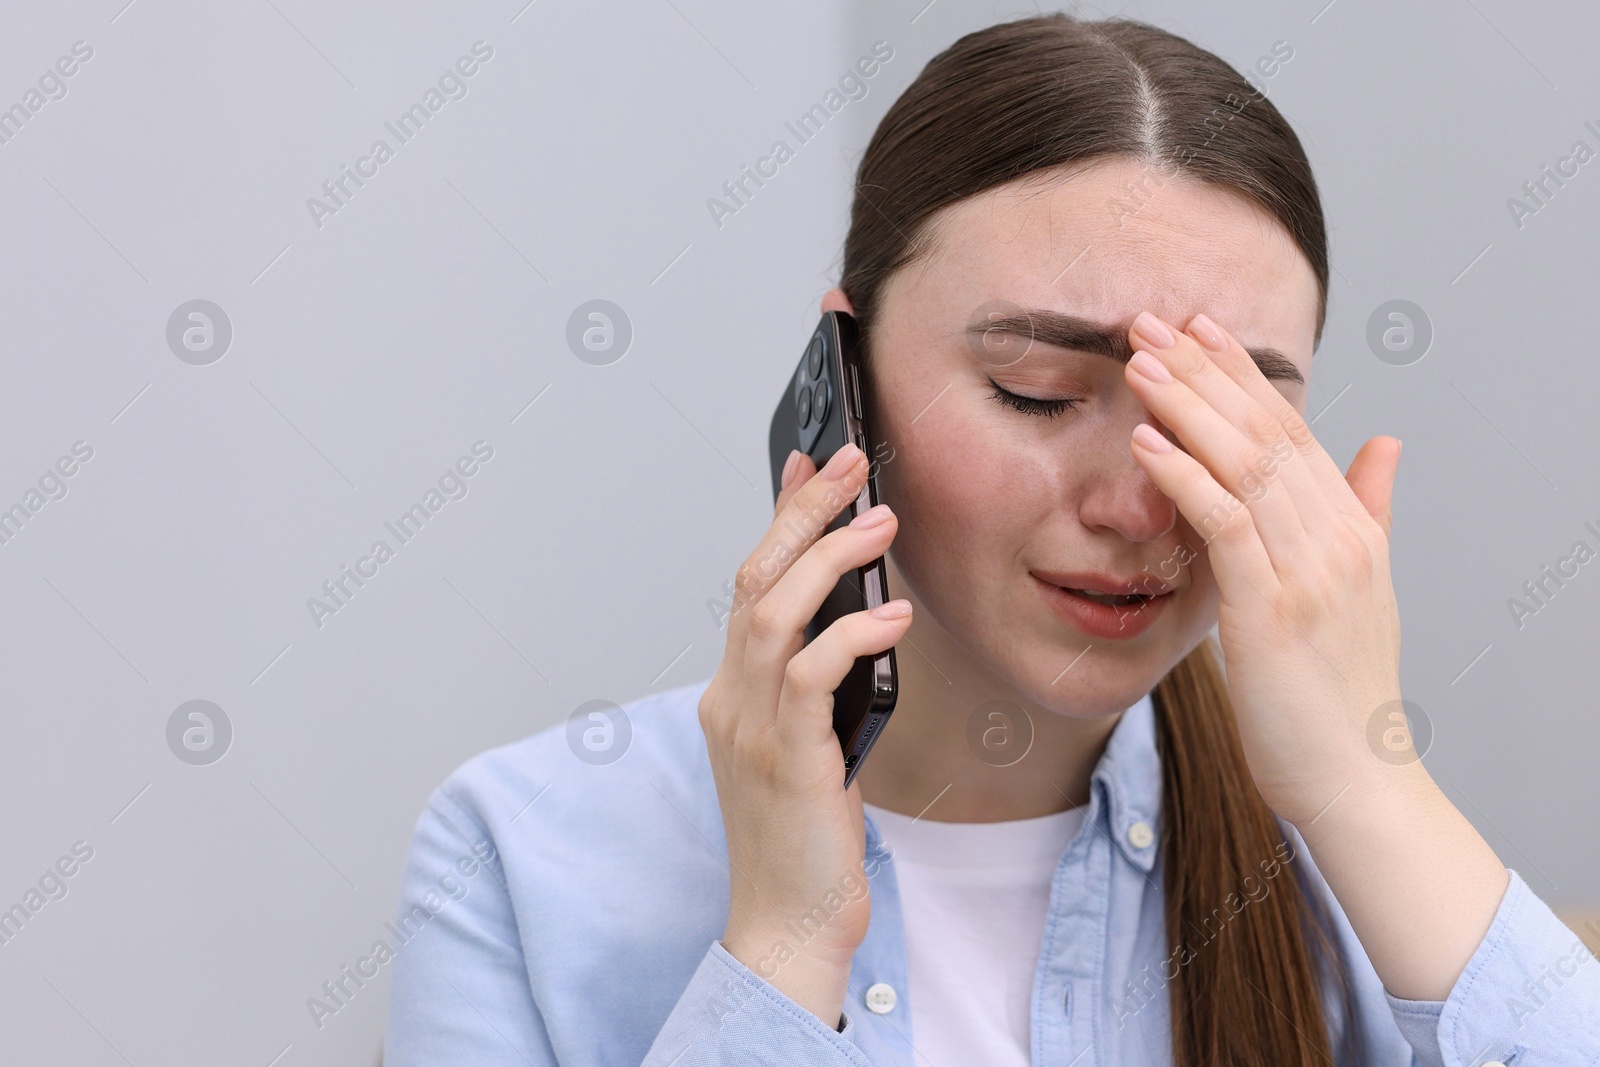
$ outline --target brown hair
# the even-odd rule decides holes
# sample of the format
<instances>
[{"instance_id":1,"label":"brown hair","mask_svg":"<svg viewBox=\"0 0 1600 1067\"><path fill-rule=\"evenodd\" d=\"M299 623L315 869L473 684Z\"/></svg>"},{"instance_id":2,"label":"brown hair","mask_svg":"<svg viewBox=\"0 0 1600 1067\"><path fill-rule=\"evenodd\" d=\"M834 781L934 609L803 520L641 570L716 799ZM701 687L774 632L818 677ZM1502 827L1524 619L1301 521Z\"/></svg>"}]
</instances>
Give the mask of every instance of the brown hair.
<instances>
[{"instance_id":1,"label":"brown hair","mask_svg":"<svg viewBox=\"0 0 1600 1067\"><path fill-rule=\"evenodd\" d=\"M926 253L934 240L930 218L945 206L1035 172L1115 155L1237 192L1263 207L1285 227L1315 271L1319 297L1316 340L1325 322L1328 276L1327 237L1317 188L1298 138L1273 104L1221 58L1159 28L1126 19L1089 22L1056 13L1004 23L966 35L932 60L886 113L860 161L840 285L852 303L868 367L882 284L896 271ZM1229 697L1208 637L1160 682L1154 693L1163 776L1162 859L1168 946L1191 946L1168 984L1174 1062L1181 1067L1219 1063L1309 1067L1330 1061L1334 1031L1356 1040L1345 973L1336 956L1328 911L1300 879L1304 865L1286 861L1295 877L1272 879L1271 891L1235 913L1224 902L1246 895L1249 880L1286 855L1284 832L1249 776ZM1343 1024L1331 1027L1322 997L1325 987L1337 1001ZM1226 929L1216 933L1218 915L1230 916Z\"/></svg>"}]
</instances>

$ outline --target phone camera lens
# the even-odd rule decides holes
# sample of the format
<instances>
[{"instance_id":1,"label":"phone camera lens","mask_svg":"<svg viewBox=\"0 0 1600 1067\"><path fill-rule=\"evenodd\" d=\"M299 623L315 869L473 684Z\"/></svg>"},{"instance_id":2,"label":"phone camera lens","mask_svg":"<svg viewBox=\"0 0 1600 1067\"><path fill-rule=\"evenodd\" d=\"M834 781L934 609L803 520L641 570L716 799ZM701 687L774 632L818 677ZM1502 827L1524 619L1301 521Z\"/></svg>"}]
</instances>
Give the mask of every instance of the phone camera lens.
<instances>
[{"instance_id":1,"label":"phone camera lens","mask_svg":"<svg viewBox=\"0 0 1600 1067\"><path fill-rule=\"evenodd\" d=\"M804 428L810 424L812 415L812 390L807 386L802 385L799 392L797 403L797 417L800 427Z\"/></svg>"},{"instance_id":2,"label":"phone camera lens","mask_svg":"<svg viewBox=\"0 0 1600 1067\"><path fill-rule=\"evenodd\" d=\"M823 421L827 414L830 396L829 385L827 379L821 379L815 384L813 403L812 401L813 417L819 422Z\"/></svg>"},{"instance_id":3,"label":"phone camera lens","mask_svg":"<svg viewBox=\"0 0 1600 1067\"><path fill-rule=\"evenodd\" d=\"M808 370L811 378L821 378L822 374L823 354L823 343L821 337L813 338L808 355Z\"/></svg>"}]
</instances>

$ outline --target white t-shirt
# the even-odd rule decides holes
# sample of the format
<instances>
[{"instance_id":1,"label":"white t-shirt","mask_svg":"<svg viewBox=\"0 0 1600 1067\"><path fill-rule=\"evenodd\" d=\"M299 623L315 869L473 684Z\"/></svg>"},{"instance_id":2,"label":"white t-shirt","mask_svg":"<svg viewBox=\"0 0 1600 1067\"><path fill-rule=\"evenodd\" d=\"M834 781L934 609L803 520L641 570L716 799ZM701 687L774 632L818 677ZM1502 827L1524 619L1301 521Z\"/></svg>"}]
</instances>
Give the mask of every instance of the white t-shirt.
<instances>
[{"instance_id":1,"label":"white t-shirt","mask_svg":"<svg viewBox=\"0 0 1600 1067\"><path fill-rule=\"evenodd\" d=\"M908 1002L915 1007L910 1034L920 1062L936 1067L1030 1067L1031 996L1054 870L1084 820L1082 807L1032 819L991 823L941 823L864 804L890 848L901 900L907 959Z\"/></svg>"}]
</instances>

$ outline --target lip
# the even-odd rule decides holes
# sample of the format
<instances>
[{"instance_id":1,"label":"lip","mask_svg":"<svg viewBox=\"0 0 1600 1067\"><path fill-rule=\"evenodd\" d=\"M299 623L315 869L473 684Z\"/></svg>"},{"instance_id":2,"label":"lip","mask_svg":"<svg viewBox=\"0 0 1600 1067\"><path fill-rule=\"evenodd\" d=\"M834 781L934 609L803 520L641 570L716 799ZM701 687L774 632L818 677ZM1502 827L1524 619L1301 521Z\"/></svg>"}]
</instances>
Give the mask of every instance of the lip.
<instances>
[{"instance_id":1,"label":"lip","mask_svg":"<svg viewBox=\"0 0 1600 1067\"><path fill-rule=\"evenodd\" d=\"M1137 637L1152 626L1173 598L1169 589L1140 604L1123 606L1104 605L1069 593L1065 587L1034 572L1033 577L1042 598L1059 617L1086 635L1108 640L1124 640ZM1070 579L1072 588L1083 588L1095 592L1114 592L1105 588L1106 576L1079 575L1063 576ZM1148 592L1138 587L1128 588L1129 583L1119 582L1124 588L1114 591L1123 593ZM1151 582L1151 594L1159 583Z\"/></svg>"},{"instance_id":2,"label":"lip","mask_svg":"<svg viewBox=\"0 0 1600 1067\"><path fill-rule=\"evenodd\" d=\"M1091 572L1053 572L1033 571L1033 576L1047 583L1066 589L1082 589L1090 592L1107 595L1119 595L1140 594L1156 597L1172 591L1173 587L1162 581L1145 574L1124 578Z\"/></svg>"}]
</instances>

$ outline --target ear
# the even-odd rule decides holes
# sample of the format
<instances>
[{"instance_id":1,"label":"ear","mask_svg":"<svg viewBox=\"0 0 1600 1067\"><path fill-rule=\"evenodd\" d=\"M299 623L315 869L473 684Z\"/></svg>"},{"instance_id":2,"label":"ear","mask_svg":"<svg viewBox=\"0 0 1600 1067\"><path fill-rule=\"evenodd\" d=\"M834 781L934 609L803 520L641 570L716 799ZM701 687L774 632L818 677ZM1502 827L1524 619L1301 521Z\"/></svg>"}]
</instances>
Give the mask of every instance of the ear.
<instances>
[{"instance_id":1,"label":"ear","mask_svg":"<svg viewBox=\"0 0 1600 1067\"><path fill-rule=\"evenodd\" d=\"M852 304L842 289L834 288L825 293L821 301L820 312L825 313L832 311L840 311L853 316L854 312Z\"/></svg>"}]
</instances>

